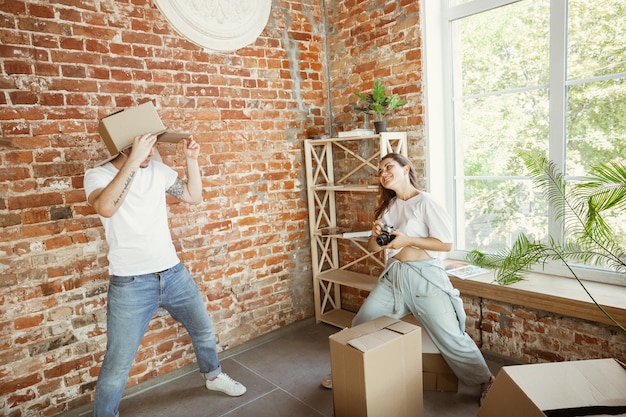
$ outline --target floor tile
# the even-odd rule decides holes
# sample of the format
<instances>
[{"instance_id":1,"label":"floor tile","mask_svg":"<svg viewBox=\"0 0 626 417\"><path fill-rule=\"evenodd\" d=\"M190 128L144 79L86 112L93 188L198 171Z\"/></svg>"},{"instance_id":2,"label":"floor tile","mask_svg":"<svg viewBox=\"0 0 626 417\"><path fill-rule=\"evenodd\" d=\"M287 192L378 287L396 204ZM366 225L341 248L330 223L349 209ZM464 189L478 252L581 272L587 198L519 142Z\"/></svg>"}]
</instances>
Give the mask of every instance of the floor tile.
<instances>
[{"instance_id":1,"label":"floor tile","mask_svg":"<svg viewBox=\"0 0 626 417\"><path fill-rule=\"evenodd\" d=\"M320 382L330 371L330 361L328 345L328 337L339 330L332 326L321 324L311 326L301 329L236 356L237 362L256 372L278 387L288 392L296 398L316 409L324 415L332 416L332 391L321 387Z\"/></svg>"},{"instance_id":2,"label":"floor tile","mask_svg":"<svg viewBox=\"0 0 626 417\"><path fill-rule=\"evenodd\" d=\"M224 417L324 417L324 415L316 411L310 407L294 398L283 390L277 389L254 401L232 411L224 415Z\"/></svg>"},{"instance_id":3,"label":"floor tile","mask_svg":"<svg viewBox=\"0 0 626 417\"><path fill-rule=\"evenodd\" d=\"M120 417L333 417L333 392L320 386L321 379L330 372L330 361L328 337L341 329L325 324L315 324L312 318L285 328L222 354L221 364L224 371L247 387L247 393L240 397L230 397L222 393L207 390L199 373L190 366L187 372L124 398L120 406ZM460 383L458 392L424 392L424 417L474 417L478 409L479 386L469 387ZM492 371L495 375L504 363L487 360ZM85 410L81 415L73 412L72 416L86 417L91 414Z\"/></svg>"},{"instance_id":4,"label":"floor tile","mask_svg":"<svg viewBox=\"0 0 626 417\"><path fill-rule=\"evenodd\" d=\"M234 409L264 396L276 388L265 379L230 359L221 362L223 370L234 379L243 383L247 389L247 393L240 397L230 397L223 393L214 391L210 391L205 388L202 376L196 371L190 373L179 378L123 400L119 409L121 417L199 417L220 416Z\"/></svg>"}]
</instances>

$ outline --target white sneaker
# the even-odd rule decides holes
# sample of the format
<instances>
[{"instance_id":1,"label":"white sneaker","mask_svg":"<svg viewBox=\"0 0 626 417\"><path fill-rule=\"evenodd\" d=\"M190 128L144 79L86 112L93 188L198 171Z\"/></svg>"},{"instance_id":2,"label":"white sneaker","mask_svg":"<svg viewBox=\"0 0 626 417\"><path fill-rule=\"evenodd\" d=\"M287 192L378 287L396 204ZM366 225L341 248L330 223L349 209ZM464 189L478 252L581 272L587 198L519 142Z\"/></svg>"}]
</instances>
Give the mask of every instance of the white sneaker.
<instances>
[{"instance_id":1,"label":"white sneaker","mask_svg":"<svg viewBox=\"0 0 626 417\"><path fill-rule=\"evenodd\" d=\"M210 390L219 391L223 392L230 396L239 396L243 395L246 391L246 387L240 383L234 380L229 376L225 373L221 372L217 377L212 380L206 380L206 388Z\"/></svg>"},{"instance_id":2,"label":"white sneaker","mask_svg":"<svg viewBox=\"0 0 626 417\"><path fill-rule=\"evenodd\" d=\"M328 375L324 377L321 383L321 384L324 388L331 389L333 388L332 381L332 374L328 374Z\"/></svg>"}]
</instances>

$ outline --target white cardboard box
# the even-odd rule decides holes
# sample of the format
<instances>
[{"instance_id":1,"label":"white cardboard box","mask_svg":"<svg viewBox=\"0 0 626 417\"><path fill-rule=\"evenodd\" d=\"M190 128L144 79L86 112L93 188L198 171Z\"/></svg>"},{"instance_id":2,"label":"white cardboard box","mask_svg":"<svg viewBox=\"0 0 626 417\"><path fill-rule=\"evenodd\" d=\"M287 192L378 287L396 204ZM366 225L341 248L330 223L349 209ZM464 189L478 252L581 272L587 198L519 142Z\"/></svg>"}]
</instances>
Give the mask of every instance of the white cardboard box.
<instances>
[{"instance_id":1,"label":"white cardboard box","mask_svg":"<svg viewBox=\"0 0 626 417\"><path fill-rule=\"evenodd\" d=\"M626 370L621 363L613 359L598 359L575 361L508 366L502 367L476 417L567 417L617 415L622 416L626 415Z\"/></svg>"},{"instance_id":2,"label":"white cardboard box","mask_svg":"<svg viewBox=\"0 0 626 417\"><path fill-rule=\"evenodd\" d=\"M388 317L382 317L354 327L345 329L329 337L333 385L334 417L423 417L423 409L421 349L421 328L406 322Z\"/></svg>"},{"instance_id":3,"label":"white cardboard box","mask_svg":"<svg viewBox=\"0 0 626 417\"><path fill-rule=\"evenodd\" d=\"M122 150L132 145L133 139L137 136L147 133L155 133L158 137L158 141L176 143L185 138L189 137L190 133L178 133L170 132L163 124L152 102L149 101L138 106L121 110L100 119L98 130L111 155L116 155Z\"/></svg>"}]
</instances>

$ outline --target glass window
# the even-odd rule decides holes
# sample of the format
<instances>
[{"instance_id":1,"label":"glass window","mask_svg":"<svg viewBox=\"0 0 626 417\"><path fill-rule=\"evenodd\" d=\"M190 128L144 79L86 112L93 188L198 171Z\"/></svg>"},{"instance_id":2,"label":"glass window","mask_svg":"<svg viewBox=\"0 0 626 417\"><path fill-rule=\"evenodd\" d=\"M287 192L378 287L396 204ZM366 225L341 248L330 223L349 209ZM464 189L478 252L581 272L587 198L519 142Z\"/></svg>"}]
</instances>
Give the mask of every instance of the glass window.
<instances>
[{"instance_id":1,"label":"glass window","mask_svg":"<svg viewBox=\"0 0 626 417\"><path fill-rule=\"evenodd\" d=\"M547 201L529 178L519 154L527 152L545 156L556 162L568 181L576 181L588 175L592 167L611 161L626 163L626 3L622 0L520 0L450 0L441 7L433 1L427 1L427 8L443 8L436 13L441 19L440 34L443 38L442 68L438 76L429 71L426 76L437 86L437 76L441 81L443 94L449 101L442 106L447 115L441 125L441 133L436 126L429 126L430 137L440 132L450 144L445 150L454 154L453 162L447 170L445 187L453 189L448 197L448 206L456 222L456 249L460 258L471 249L495 251L511 244L521 232L535 239L546 239L549 233L566 233L554 220ZM607 220L626 244L626 213L617 212Z\"/></svg>"}]
</instances>

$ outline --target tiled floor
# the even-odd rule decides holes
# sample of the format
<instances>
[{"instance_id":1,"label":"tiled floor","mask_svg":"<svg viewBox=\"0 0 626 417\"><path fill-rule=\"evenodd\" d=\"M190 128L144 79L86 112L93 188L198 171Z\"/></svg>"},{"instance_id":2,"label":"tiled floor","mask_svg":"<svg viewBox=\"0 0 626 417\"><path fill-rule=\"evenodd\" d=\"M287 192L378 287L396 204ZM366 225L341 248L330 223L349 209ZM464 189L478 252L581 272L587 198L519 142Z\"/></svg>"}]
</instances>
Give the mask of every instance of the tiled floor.
<instances>
[{"instance_id":1,"label":"tiled floor","mask_svg":"<svg viewBox=\"0 0 626 417\"><path fill-rule=\"evenodd\" d=\"M120 408L120 417L303 417L333 417L333 392L320 386L320 381L330 370L328 337L340 329L326 324L316 324L310 319L292 325L240 347L224 353L221 360L223 371L246 386L248 390L242 397L232 398L223 394L206 390L200 375L191 366L180 371L175 379L158 382L151 387L124 397ZM424 417L464 417L475 416L478 409L478 387L460 386L458 393L424 392ZM64 417L86 417L90 415L89 410L75 410ZM501 365L488 360L494 375Z\"/></svg>"}]
</instances>

